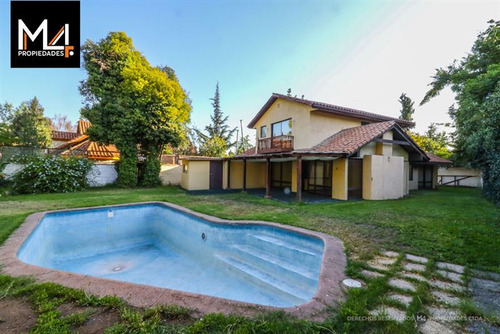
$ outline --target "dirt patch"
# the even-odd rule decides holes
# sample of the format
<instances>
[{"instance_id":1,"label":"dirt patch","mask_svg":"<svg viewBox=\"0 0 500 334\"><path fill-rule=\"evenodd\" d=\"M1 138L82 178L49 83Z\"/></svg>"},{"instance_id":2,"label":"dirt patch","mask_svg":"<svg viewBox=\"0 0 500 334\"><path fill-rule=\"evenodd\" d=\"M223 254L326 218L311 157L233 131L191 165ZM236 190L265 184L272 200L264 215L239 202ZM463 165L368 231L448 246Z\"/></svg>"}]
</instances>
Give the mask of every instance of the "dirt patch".
<instances>
[{"instance_id":1,"label":"dirt patch","mask_svg":"<svg viewBox=\"0 0 500 334\"><path fill-rule=\"evenodd\" d=\"M37 319L37 315L33 310L31 305L28 301L20 299L2 299L0 302L0 333L24 333L29 332L30 329L36 325Z\"/></svg>"},{"instance_id":2,"label":"dirt patch","mask_svg":"<svg viewBox=\"0 0 500 334\"><path fill-rule=\"evenodd\" d=\"M73 329L77 332L83 334L88 334L101 333L107 328L120 321L120 317L118 311L115 309L109 309L101 307L82 307L72 303L69 303L59 306L58 309L64 317L75 313L80 313L91 310L92 313L84 324Z\"/></svg>"}]
</instances>

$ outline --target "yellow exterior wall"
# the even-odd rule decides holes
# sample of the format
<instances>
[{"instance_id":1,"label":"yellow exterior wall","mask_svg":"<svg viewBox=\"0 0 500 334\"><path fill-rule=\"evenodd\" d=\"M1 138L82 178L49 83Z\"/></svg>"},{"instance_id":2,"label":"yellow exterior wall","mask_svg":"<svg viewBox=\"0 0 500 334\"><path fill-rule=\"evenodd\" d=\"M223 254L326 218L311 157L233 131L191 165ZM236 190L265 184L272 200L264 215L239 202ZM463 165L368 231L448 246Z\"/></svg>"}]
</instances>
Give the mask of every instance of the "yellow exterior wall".
<instances>
[{"instance_id":1,"label":"yellow exterior wall","mask_svg":"<svg viewBox=\"0 0 500 334\"><path fill-rule=\"evenodd\" d=\"M394 199L403 197L405 195L404 176L404 157L376 155L366 155L363 159L363 199L370 200Z\"/></svg>"},{"instance_id":2,"label":"yellow exterior wall","mask_svg":"<svg viewBox=\"0 0 500 334\"><path fill-rule=\"evenodd\" d=\"M292 169L291 186L291 191L295 193L297 192L297 161L292 161ZM303 161L302 162L303 164Z\"/></svg>"},{"instance_id":3,"label":"yellow exterior wall","mask_svg":"<svg viewBox=\"0 0 500 334\"><path fill-rule=\"evenodd\" d=\"M418 173L419 167L415 165L413 167L413 180L409 181L409 190L417 190L418 188Z\"/></svg>"},{"instance_id":4,"label":"yellow exterior wall","mask_svg":"<svg viewBox=\"0 0 500 334\"><path fill-rule=\"evenodd\" d=\"M433 171L432 176L433 176L432 183L432 189L437 189L438 185L438 165L434 165L433 167Z\"/></svg>"},{"instance_id":5,"label":"yellow exterior wall","mask_svg":"<svg viewBox=\"0 0 500 334\"><path fill-rule=\"evenodd\" d=\"M332 176L332 198L342 200L348 200L348 179L347 175L348 171L348 159L343 158L339 159L333 161Z\"/></svg>"},{"instance_id":6,"label":"yellow exterior wall","mask_svg":"<svg viewBox=\"0 0 500 334\"><path fill-rule=\"evenodd\" d=\"M292 120L292 134L294 137L294 149L309 148L309 136L310 112L311 108L305 105L281 99L277 99L255 125L254 127L257 131L256 139L260 139L260 126L267 125L267 137L271 137L271 124L291 118Z\"/></svg>"},{"instance_id":7,"label":"yellow exterior wall","mask_svg":"<svg viewBox=\"0 0 500 334\"><path fill-rule=\"evenodd\" d=\"M266 188L266 162L259 162L247 161L247 170L246 187L247 189L258 188ZM243 161L230 161L231 164L230 169L230 185L231 189L243 189ZM224 171L227 180L227 167ZM226 185L227 188L227 182Z\"/></svg>"},{"instance_id":8,"label":"yellow exterior wall","mask_svg":"<svg viewBox=\"0 0 500 334\"><path fill-rule=\"evenodd\" d=\"M372 155L376 154L376 144L375 142L371 142L367 144L360 149L360 156L361 158L365 156L366 155Z\"/></svg>"},{"instance_id":9,"label":"yellow exterior wall","mask_svg":"<svg viewBox=\"0 0 500 334\"><path fill-rule=\"evenodd\" d=\"M190 190L208 190L210 185L209 181L210 175L210 161L183 160L182 162L183 168L183 172L181 178L181 185L183 189ZM184 168L185 164L187 166L187 170L184 173Z\"/></svg>"},{"instance_id":10,"label":"yellow exterior wall","mask_svg":"<svg viewBox=\"0 0 500 334\"><path fill-rule=\"evenodd\" d=\"M360 126L362 121L351 118L344 117L318 112L312 112L310 119L310 130L308 136L309 140L308 147L312 147L318 144L327 138L340 131L348 128Z\"/></svg>"}]
</instances>

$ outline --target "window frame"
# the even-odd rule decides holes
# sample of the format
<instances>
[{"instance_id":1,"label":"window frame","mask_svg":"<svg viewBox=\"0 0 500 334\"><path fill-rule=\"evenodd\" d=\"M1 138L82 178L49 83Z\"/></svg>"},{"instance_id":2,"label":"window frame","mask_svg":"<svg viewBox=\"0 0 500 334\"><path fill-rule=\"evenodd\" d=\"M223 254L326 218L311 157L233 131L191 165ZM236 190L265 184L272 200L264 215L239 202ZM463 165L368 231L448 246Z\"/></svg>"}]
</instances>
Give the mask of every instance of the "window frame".
<instances>
[{"instance_id":1,"label":"window frame","mask_svg":"<svg viewBox=\"0 0 500 334\"><path fill-rule=\"evenodd\" d=\"M267 136L267 125L264 125L260 127L260 138L266 138ZM263 129L265 133L264 136L262 135L263 131Z\"/></svg>"},{"instance_id":2,"label":"window frame","mask_svg":"<svg viewBox=\"0 0 500 334\"><path fill-rule=\"evenodd\" d=\"M292 118L287 118L289 119L280 120L282 121L275 122L271 124L271 138L277 137L280 136L291 135L292 133L293 128L292 125ZM275 135L274 130L274 125L282 123L284 123L285 122L289 122L289 127L290 131L289 134L284 134L282 133L278 135ZM281 127L281 132L283 132L282 129Z\"/></svg>"}]
</instances>

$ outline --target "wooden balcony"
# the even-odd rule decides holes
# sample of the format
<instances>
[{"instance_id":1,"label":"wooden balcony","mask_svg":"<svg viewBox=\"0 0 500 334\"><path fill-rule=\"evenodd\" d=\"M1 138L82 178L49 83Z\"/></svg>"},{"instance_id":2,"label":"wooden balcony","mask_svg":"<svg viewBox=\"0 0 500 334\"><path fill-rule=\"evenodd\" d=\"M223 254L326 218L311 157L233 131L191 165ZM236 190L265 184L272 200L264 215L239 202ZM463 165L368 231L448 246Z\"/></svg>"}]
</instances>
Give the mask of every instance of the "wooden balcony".
<instances>
[{"instance_id":1,"label":"wooden balcony","mask_svg":"<svg viewBox=\"0 0 500 334\"><path fill-rule=\"evenodd\" d=\"M294 147L294 137L290 135L281 135L283 136L278 136L265 138L258 141L258 153L267 153L286 152L293 151Z\"/></svg>"}]
</instances>

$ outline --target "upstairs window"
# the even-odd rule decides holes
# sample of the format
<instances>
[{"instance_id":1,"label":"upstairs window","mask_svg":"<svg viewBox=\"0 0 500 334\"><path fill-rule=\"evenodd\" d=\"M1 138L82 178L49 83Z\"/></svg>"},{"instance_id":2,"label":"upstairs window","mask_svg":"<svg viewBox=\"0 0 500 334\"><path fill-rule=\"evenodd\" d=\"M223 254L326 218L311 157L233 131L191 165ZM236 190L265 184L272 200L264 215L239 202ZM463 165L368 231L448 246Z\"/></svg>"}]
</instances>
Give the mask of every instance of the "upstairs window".
<instances>
[{"instance_id":1,"label":"upstairs window","mask_svg":"<svg viewBox=\"0 0 500 334\"><path fill-rule=\"evenodd\" d=\"M265 126L261 126L260 131L260 138L265 138L267 135L267 126L263 125Z\"/></svg>"},{"instance_id":2,"label":"upstairs window","mask_svg":"<svg viewBox=\"0 0 500 334\"><path fill-rule=\"evenodd\" d=\"M290 119L286 120L275 123L272 124L272 137L280 136L285 135L291 135L292 131L292 121L293 120Z\"/></svg>"}]
</instances>

